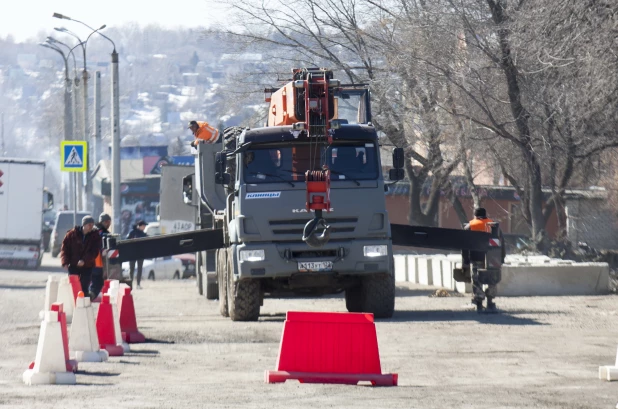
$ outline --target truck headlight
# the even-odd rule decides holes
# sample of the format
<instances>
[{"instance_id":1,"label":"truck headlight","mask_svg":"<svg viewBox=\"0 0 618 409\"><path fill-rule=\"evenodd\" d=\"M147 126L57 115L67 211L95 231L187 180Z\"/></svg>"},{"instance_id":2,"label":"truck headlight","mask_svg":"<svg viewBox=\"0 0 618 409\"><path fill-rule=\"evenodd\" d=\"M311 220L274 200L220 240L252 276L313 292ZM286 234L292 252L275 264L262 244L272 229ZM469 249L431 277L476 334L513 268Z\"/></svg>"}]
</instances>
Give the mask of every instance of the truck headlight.
<instances>
[{"instance_id":1,"label":"truck headlight","mask_svg":"<svg viewBox=\"0 0 618 409\"><path fill-rule=\"evenodd\" d=\"M247 261L249 262L262 261L265 259L265 255L264 250L241 250L239 255L240 261Z\"/></svg>"},{"instance_id":2,"label":"truck headlight","mask_svg":"<svg viewBox=\"0 0 618 409\"><path fill-rule=\"evenodd\" d=\"M365 257L375 257L386 256L387 254L387 246L385 245L374 245L372 246L364 246L363 248Z\"/></svg>"}]
</instances>

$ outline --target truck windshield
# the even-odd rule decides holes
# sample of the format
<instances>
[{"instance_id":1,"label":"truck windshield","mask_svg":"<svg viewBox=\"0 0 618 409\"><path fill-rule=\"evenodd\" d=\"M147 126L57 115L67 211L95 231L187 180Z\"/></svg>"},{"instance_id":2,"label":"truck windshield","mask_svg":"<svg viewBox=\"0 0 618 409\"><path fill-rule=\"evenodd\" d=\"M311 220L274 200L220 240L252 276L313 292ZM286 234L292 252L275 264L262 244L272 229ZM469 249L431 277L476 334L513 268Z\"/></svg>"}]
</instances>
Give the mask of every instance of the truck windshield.
<instances>
[{"instance_id":1,"label":"truck windshield","mask_svg":"<svg viewBox=\"0 0 618 409\"><path fill-rule=\"evenodd\" d=\"M242 154L244 181L248 183L268 183L304 181L306 170L320 170L323 163L334 172L331 176L332 182L348 180L376 180L379 175L378 169L377 150L374 142L342 142L326 147L300 143L293 145L269 145L261 147L257 145Z\"/></svg>"}]
</instances>

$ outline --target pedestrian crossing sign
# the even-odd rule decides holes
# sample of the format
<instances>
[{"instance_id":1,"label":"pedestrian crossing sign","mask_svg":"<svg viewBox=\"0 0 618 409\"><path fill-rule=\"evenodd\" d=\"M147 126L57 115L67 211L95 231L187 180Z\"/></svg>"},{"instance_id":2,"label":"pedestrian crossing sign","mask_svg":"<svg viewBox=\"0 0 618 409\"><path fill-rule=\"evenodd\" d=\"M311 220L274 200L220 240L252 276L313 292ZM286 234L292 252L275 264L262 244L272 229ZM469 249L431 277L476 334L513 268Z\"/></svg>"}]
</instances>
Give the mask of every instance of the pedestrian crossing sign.
<instances>
[{"instance_id":1,"label":"pedestrian crossing sign","mask_svg":"<svg viewBox=\"0 0 618 409\"><path fill-rule=\"evenodd\" d=\"M61 171L70 172L85 172L87 169L87 154L88 150L86 141L61 141Z\"/></svg>"}]
</instances>

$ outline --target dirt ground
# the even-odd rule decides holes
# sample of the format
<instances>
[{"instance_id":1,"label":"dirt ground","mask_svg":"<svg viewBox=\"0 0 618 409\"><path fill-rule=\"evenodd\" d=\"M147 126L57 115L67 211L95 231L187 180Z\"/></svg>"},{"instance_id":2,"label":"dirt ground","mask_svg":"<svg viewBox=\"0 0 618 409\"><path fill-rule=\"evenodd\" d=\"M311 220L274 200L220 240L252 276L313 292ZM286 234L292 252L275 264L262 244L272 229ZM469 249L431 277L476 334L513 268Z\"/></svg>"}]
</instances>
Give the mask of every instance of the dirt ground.
<instances>
[{"instance_id":1,"label":"dirt ground","mask_svg":"<svg viewBox=\"0 0 618 409\"><path fill-rule=\"evenodd\" d=\"M412 285L399 286L394 319L376 322L383 373L399 373L399 386L386 388L355 386L300 384L295 381L271 385L264 383L264 371L275 369L283 321L287 310L344 311L343 297L327 297L315 299L266 299L259 323L234 323L220 316L217 303L198 296L194 280L145 282L142 289L134 292L138 324L150 342L131 346L131 352L103 363L81 363L76 386L25 386L21 380L23 372L34 358L40 325L38 314L43 305L47 274L61 273L56 260L46 257L39 272L0 271L0 407L41 408L313 408L615 408L618 401L618 384L598 381L598 365L613 365L618 341L618 299L616 295L584 297L497 298L500 315L479 315L468 307L468 298L454 296L445 298L429 297L431 290Z\"/></svg>"}]
</instances>

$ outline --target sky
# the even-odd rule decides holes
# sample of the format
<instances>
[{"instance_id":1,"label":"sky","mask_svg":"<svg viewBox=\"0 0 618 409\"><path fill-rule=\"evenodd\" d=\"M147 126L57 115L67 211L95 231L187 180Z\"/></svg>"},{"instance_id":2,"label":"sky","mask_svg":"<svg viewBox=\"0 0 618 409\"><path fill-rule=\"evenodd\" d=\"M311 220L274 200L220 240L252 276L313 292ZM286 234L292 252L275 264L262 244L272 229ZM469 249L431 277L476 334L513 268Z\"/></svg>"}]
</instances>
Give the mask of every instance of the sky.
<instances>
[{"instance_id":1,"label":"sky","mask_svg":"<svg viewBox=\"0 0 618 409\"><path fill-rule=\"evenodd\" d=\"M97 28L104 24L108 27L118 26L131 22L136 22L141 25L156 24L169 28L181 27L190 28L207 26L212 22L220 21L225 14L220 2L213 0L175 0L171 2L136 0L104 0L99 2L95 1L73 0L17 0L4 3L0 11L0 37L4 38L8 35L12 35L17 42L22 42L34 37L40 32L50 33L54 27L64 26L79 33L86 32L86 28L74 22L52 18L52 14L56 12L84 22L92 27Z\"/></svg>"}]
</instances>

